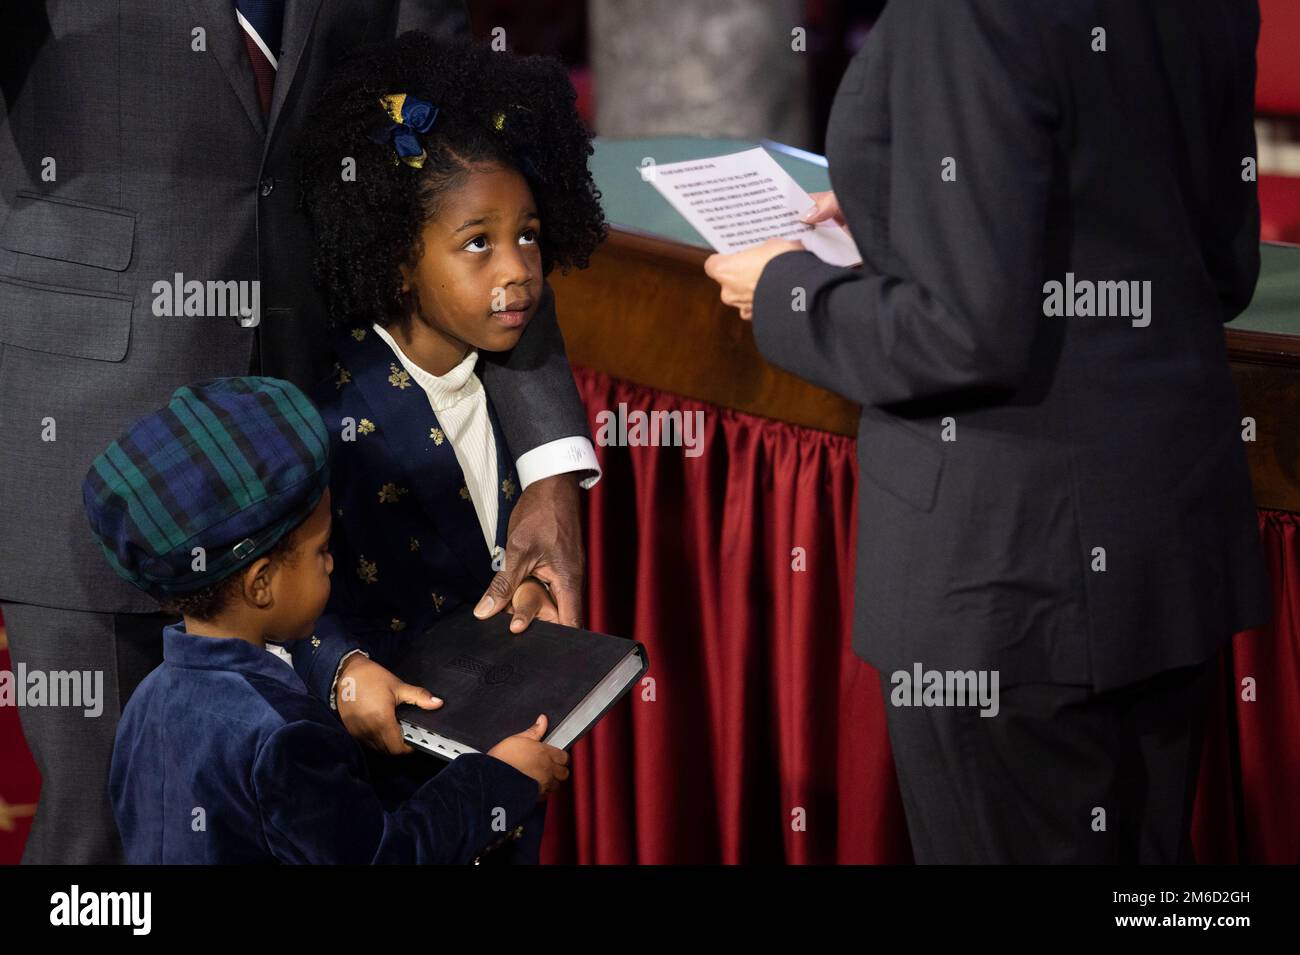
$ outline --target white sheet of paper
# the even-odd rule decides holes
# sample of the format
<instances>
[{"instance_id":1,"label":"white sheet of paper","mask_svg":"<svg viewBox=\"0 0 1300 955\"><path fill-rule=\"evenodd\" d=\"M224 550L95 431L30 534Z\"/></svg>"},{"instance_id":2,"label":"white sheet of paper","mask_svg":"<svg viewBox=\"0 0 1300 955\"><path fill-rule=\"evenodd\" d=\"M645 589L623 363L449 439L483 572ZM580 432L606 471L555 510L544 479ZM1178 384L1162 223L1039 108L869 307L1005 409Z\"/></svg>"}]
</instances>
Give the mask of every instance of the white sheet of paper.
<instances>
[{"instance_id":1,"label":"white sheet of paper","mask_svg":"<svg viewBox=\"0 0 1300 955\"><path fill-rule=\"evenodd\" d=\"M800 217L815 205L811 198L762 146L741 152L695 160L639 167L642 177L656 188L718 252L736 252L776 237L800 240L809 251L831 265L853 266L862 260L848 232L830 220L813 226L800 221Z\"/></svg>"}]
</instances>

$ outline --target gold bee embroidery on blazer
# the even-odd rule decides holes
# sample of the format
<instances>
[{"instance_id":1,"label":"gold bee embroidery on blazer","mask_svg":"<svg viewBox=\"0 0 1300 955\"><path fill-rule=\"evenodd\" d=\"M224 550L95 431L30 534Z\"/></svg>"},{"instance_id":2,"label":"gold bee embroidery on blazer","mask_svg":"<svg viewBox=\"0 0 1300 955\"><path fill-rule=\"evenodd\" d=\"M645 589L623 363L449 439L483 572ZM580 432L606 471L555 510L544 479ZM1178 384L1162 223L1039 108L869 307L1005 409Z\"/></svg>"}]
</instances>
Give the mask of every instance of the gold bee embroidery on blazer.
<instances>
[{"instance_id":1,"label":"gold bee embroidery on blazer","mask_svg":"<svg viewBox=\"0 0 1300 955\"><path fill-rule=\"evenodd\" d=\"M354 328L351 332L352 337L359 342L363 340L366 336L366 329L362 328Z\"/></svg>"},{"instance_id":2,"label":"gold bee embroidery on blazer","mask_svg":"<svg viewBox=\"0 0 1300 955\"><path fill-rule=\"evenodd\" d=\"M502 491L507 500L511 500L516 492L517 488L512 478L508 476L502 483Z\"/></svg>"},{"instance_id":3,"label":"gold bee embroidery on blazer","mask_svg":"<svg viewBox=\"0 0 1300 955\"><path fill-rule=\"evenodd\" d=\"M352 379L349 371L341 365L336 363L335 368L337 375L334 382L337 389L341 389L345 384L349 383Z\"/></svg>"},{"instance_id":4,"label":"gold bee embroidery on blazer","mask_svg":"<svg viewBox=\"0 0 1300 955\"><path fill-rule=\"evenodd\" d=\"M377 567L375 562L367 561L363 555L359 555L358 575L362 581L368 584L377 582Z\"/></svg>"},{"instance_id":5,"label":"gold bee embroidery on blazer","mask_svg":"<svg viewBox=\"0 0 1300 955\"><path fill-rule=\"evenodd\" d=\"M407 623L397 618L393 618L390 623L390 629L396 632L405 629Z\"/></svg>"},{"instance_id":6,"label":"gold bee embroidery on blazer","mask_svg":"<svg viewBox=\"0 0 1300 955\"><path fill-rule=\"evenodd\" d=\"M462 486L459 490L459 495L462 500L469 501L470 499L470 494L466 486Z\"/></svg>"},{"instance_id":7,"label":"gold bee embroidery on blazer","mask_svg":"<svg viewBox=\"0 0 1300 955\"><path fill-rule=\"evenodd\" d=\"M373 422L366 418L362 418L358 424L358 432L363 435L373 433L375 430L375 426Z\"/></svg>"},{"instance_id":8,"label":"gold bee embroidery on blazer","mask_svg":"<svg viewBox=\"0 0 1300 955\"><path fill-rule=\"evenodd\" d=\"M390 375L388 378L389 383L400 390L403 390L411 386L410 374L405 370L400 368L394 363L390 363Z\"/></svg>"},{"instance_id":9,"label":"gold bee embroidery on blazer","mask_svg":"<svg viewBox=\"0 0 1300 955\"><path fill-rule=\"evenodd\" d=\"M434 442L436 446L441 446L445 437L444 432L440 429L435 427L430 429L430 437Z\"/></svg>"},{"instance_id":10,"label":"gold bee embroidery on blazer","mask_svg":"<svg viewBox=\"0 0 1300 955\"><path fill-rule=\"evenodd\" d=\"M394 483L390 482L383 485L378 492L379 503L392 503L397 502L402 495L408 493L408 489L396 486Z\"/></svg>"},{"instance_id":11,"label":"gold bee embroidery on blazer","mask_svg":"<svg viewBox=\"0 0 1300 955\"><path fill-rule=\"evenodd\" d=\"M411 537L409 540L409 548L411 552L415 552L419 550L420 545L418 539Z\"/></svg>"}]
</instances>

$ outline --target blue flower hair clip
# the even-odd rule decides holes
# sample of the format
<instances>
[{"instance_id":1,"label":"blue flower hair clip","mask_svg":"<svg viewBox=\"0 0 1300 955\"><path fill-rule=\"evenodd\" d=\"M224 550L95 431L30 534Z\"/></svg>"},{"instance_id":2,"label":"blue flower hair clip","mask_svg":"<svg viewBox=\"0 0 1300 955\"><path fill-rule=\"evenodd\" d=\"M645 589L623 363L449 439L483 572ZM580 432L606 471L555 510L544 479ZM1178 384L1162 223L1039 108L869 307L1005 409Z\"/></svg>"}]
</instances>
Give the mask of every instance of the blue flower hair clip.
<instances>
[{"instance_id":1,"label":"blue flower hair clip","mask_svg":"<svg viewBox=\"0 0 1300 955\"><path fill-rule=\"evenodd\" d=\"M375 127L370 134L371 140L377 143L391 142L395 150L395 162L400 161L414 168L422 168L427 155L416 134L426 132L434 125L439 109L428 102L404 93L393 93L381 97L379 103L390 121Z\"/></svg>"}]
</instances>

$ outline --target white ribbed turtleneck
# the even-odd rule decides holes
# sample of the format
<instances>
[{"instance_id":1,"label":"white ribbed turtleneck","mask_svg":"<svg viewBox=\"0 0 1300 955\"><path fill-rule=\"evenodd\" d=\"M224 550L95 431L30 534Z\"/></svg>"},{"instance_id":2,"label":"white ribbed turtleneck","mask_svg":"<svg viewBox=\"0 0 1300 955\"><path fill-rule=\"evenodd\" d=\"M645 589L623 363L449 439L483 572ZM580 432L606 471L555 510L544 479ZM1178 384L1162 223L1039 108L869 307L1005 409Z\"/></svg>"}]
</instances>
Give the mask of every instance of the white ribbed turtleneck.
<instances>
[{"instance_id":1,"label":"white ribbed turtleneck","mask_svg":"<svg viewBox=\"0 0 1300 955\"><path fill-rule=\"evenodd\" d=\"M465 478L465 484L476 512L489 553L494 551L498 513L497 464L495 440L486 402L486 393L479 378L473 373L479 353L473 348L462 362L441 376L431 374L410 359L386 330L377 324L372 328L388 345L412 379L425 393L438 419L445 440L449 441Z\"/></svg>"}]
</instances>

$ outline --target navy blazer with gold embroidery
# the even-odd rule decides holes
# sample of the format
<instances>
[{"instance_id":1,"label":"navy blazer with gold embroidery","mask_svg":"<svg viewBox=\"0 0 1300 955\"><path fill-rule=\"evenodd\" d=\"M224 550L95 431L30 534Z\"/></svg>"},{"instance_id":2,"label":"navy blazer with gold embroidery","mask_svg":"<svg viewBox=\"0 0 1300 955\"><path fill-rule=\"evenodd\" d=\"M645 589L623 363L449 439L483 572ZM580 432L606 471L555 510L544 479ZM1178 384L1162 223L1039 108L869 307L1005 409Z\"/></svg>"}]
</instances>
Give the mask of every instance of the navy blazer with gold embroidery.
<instances>
[{"instance_id":1,"label":"navy blazer with gold embroidery","mask_svg":"<svg viewBox=\"0 0 1300 955\"><path fill-rule=\"evenodd\" d=\"M327 699L341 656L357 647L389 666L405 637L421 633L463 602L477 602L493 576L494 553L489 551L459 463L424 392L403 367L390 347L373 330L358 328L343 336L337 347L338 365L313 395L331 436L332 552L335 558L328 612L349 621L350 635L335 627L293 647L295 666L313 693ZM496 554L503 553L510 514L519 494L511 456L489 396L488 409L496 444L498 509Z\"/></svg>"}]
</instances>

